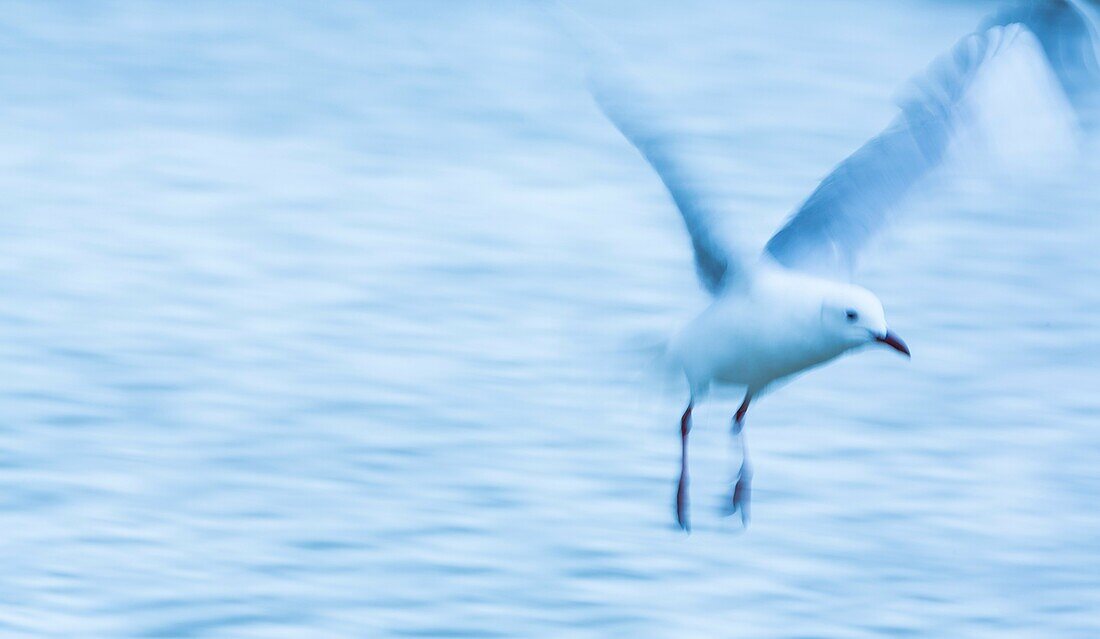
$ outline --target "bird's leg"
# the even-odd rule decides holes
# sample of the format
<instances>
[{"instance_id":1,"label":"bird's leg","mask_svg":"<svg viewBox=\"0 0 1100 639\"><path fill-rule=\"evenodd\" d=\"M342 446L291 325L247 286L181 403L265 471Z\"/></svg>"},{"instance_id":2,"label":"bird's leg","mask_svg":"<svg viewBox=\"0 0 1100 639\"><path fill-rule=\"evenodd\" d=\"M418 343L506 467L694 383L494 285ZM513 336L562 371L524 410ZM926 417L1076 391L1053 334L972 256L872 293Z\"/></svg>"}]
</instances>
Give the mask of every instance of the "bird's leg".
<instances>
[{"instance_id":1,"label":"bird's leg","mask_svg":"<svg viewBox=\"0 0 1100 639\"><path fill-rule=\"evenodd\" d=\"M687 447L688 437L691 427L691 417L693 406L693 401L688 404L683 414L680 427L681 435L681 466L676 497L676 516L679 526L686 531L690 531L690 524L687 511L688 505L687 489L688 485L687 458Z\"/></svg>"},{"instance_id":2,"label":"bird's leg","mask_svg":"<svg viewBox=\"0 0 1100 639\"><path fill-rule=\"evenodd\" d=\"M743 402L734 415L731 427L731 438L740 442L741 462L735 477L729 515L740 512L743 527L748 526L750 514L751 482L753 473L744 432L744 422L748 407L752 397L751 394L747 394Z\"/></svg>"}]
</instances>

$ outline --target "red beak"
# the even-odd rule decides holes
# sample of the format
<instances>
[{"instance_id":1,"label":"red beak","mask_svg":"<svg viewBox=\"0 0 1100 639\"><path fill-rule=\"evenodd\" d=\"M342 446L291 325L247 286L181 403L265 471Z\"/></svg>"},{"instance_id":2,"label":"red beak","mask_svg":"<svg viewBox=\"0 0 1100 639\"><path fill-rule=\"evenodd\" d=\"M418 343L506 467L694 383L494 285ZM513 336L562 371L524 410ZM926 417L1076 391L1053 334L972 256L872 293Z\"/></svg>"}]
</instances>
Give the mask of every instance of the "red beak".
<instances>
[{"instance_id":1,"label":"red beak","mask_svg":"<svg viewBox=\"0 0 1100 639\"><path fill-rule=\"evenodd\" d=\"M885 344L908 357L911 357L909 348L901 338L897 334L892 331L888 330L884 336L876 336L876 341Z\"/></svg>"}]
</instances>

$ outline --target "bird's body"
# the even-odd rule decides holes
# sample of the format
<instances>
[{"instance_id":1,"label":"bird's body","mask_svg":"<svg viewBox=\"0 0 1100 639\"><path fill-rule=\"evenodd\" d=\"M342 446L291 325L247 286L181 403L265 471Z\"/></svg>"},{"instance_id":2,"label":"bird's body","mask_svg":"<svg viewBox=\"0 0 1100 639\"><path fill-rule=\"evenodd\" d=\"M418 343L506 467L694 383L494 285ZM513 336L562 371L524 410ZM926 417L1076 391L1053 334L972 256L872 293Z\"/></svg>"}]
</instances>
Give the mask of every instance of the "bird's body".
<instances>
[{"instance_id":1,"label":"bird's body","mask_svg":"<svg viewBox=\"0 0 1100 639\"><path fill-rule=\"evenodd\" d=\"M823 315L830 306L846 313L848 307L839 300L859 301L859 306L874 309L877 303L872 293L859 287L772 266L759 266L745 289L716 297L706 309L682 328L669 344L670 354L682 368L696 398L703 397L711 383L744 387L749 395L755 395L775 382L822 364L865 342L861 334L849 339L846 331L822 331ZM876 322L876 334L886 334L886 327Z\"/></svg>"},{"instance_id":2,"label":"bird's body","mask_svg":"<svg viewBox=\"0 0 1100 639\"><path fill-rule=\"evenodd\" d=\"M763 255L754 261L718 231L716 208L701 194L682 162L684 151L675 132L663 128L660 112L615 61L616 57L580 19L569 20L593 59L591 92L606 115L655 170L682 216L691 239L701 284L713 295L713 302L674 337L668 349L689 382L691 396L681 421L681 469L676 502L677 522L687 530L687 442L693 406L714 385L742 386L746 397L734 416L732 432L741 439L742 461L733 481L730 512L739 512L747 525L751 472L743 437L744 417L751 401L771 385L859 348L880 343L908 356L909 348L888 327L882 305L874 293L848 282L860 250L886 224L890 212L922 178L943 163L951 147L1002 134L998 149L1027 148L1029 156L1054 130L1074 134L1078 123L1090 120L1082 110L1100 101L1100 13L1090 0L1035 0L997 14L930 65L899 100L900 113L888 126L834 169L767 243ZM1078 110L1074 117L1063 107L1068 103ZM991 123L983 114L997 113Z\"/></svg>"}]
</instances>

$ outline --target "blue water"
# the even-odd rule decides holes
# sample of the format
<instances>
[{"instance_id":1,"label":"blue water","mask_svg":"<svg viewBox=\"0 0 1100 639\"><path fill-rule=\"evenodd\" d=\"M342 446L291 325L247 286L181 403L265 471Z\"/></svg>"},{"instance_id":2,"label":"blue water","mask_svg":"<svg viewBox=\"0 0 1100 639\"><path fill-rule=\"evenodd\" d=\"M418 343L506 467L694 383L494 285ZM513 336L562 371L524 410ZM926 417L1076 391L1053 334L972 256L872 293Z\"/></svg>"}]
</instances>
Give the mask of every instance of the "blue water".
<instances>
[{"instance_id":1,"label":"blue water","mask_svg":"<svg viewBox=\"0 0 1100 639\"><path fill-rule=\"evenodd\" d=\"M699 409L692 441L694 534L676 532L671 510L683 392L650 374L653 347L707 302L695 281L681 224L652 173L602 118L582 89L576 55L534 3L413 1L354 3L4 3L0 63L0 537L0 637L925 637L1100 637L1100 401L1098 161L1089 153L1053 181L1004 189L976 179L916 205L868 257L858 280L879 293L914 354L912 362L875 350L810 374L753 406L747 430L756 465L754 519L747 533L718 513L726 482L726 426L735 401L715 401ZM931 0L637 3L578 3L680 108L681 125L705 139L704 165L756 246L833 165L889 121L896 89L994 5Z\"/></svg>"}]
</instances>

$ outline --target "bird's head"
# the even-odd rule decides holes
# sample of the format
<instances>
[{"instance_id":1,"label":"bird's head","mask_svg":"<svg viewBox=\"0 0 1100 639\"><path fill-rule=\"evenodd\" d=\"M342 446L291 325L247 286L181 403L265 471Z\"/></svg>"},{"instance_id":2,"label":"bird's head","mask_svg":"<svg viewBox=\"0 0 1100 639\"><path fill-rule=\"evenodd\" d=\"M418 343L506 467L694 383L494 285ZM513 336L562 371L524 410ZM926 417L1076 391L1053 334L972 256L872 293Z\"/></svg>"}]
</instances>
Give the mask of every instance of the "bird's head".
<instances>
[{"instance_id":1,"label":"bird's head","mask_svg":"<svg viewBox=\"0 0 1100 639\"><path fill-rule=\"evenodd\" d=\"M883 344L909 357L911 352L898 335L889 329L882 304L876 296L868 290L855 286L846 286L827 295L822 305L822 323L827 335L836 340L848 350L869 344Z\"/></svg>"}]
</instances>

